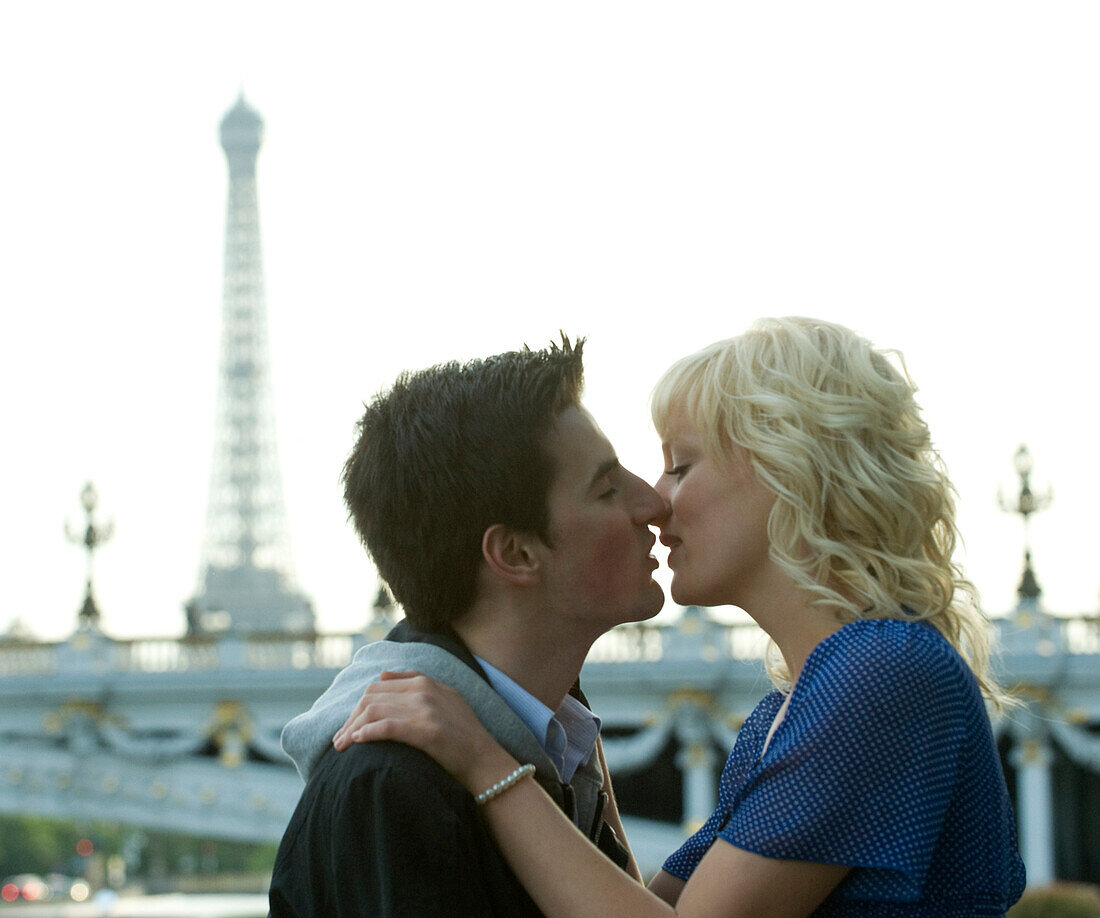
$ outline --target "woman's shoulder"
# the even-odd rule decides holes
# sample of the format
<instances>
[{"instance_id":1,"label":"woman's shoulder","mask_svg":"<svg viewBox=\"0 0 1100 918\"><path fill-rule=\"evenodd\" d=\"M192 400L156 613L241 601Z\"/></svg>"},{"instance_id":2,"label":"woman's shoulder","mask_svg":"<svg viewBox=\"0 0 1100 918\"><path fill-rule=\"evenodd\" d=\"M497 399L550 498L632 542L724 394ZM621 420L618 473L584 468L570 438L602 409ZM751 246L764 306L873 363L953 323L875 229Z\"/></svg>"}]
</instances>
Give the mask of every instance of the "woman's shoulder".
<instances>
[{"instance_id":1,"label":"woman's shoulder","mask_svg":"<svg viewBox=\"0 0 1100 918\"><path fill-rule=\"evenodd\" d=\"M880 619L851 622L820 643L811 653L796 684L788 717L798 725L796 732L802 738L817 737L838 755L858 763L863 759L848 754L855 746L881 750L883 742L896 749L940 748L965 736L978 715L985 716L984 702L972 672L950 643L932 626L920 622Z\"/></svg>"},{"instance_id":2,"label":"woman's shoulder","mask_svg":"<svg viewBox=\"0 0 1100 918\"><path fill-rule=\"evenodd\" d=\"M861 619L845 625L817 645L808 658L803 673L807 683L828 684L840 680L853 691L879 692L883 691L940 692L944 690L969 692L976 687L976 682L968 665L955 648L933 625L918 619Z\"/></svg>"}]
</instances>

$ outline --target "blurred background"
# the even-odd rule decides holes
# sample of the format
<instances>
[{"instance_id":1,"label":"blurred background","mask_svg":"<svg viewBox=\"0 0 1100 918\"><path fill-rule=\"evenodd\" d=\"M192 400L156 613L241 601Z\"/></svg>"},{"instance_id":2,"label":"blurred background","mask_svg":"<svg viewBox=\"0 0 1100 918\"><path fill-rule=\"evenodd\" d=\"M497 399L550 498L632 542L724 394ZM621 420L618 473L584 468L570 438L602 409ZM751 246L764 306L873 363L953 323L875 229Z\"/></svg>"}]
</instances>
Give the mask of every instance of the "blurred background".
<instances>
[{"instance_id":1,"label":"blurred background","mask_svg":"<svg viewBox=\"0 0 1100 918\"><path fill-rule=\"evenodd\" d=\"M655 480L661 463L645 400L656 377L675 357L742 330L758 315L807 314L842 322L905 355L934 434L959 489L966 563L993 613L1011 606L1013 578L1003 568L1019 534L996 506L997 487L1013 487L1012 452L1025 441L1060 499L1035 524L1052 607L1077 612L1097 608L1093 527L1100 505L1094 465L1100 180L1098 9L1091 3L576 4L317 3L310 7L238 2L186 5L42 3L8 9L0 41L4 124L0 294L6 317L0 372L8 396L7 513L0 535L7 598L0 625L22 616L43 637L65 634L84 562L59 535L83 482L94 479L117 532L99 561L98 588L113 634L176 634L198 577L214 434L227 173L216 127L241 90L266 123L257 167L278 446L295 569L325 629L357 627L376 592L372 570L346 524L337 479L362 402L406 368L547 342L561 331L588 336L588 402L630 469Z\"/></svg>"},{"instance_id":2,"label":"blurred background","mask_svg":"<svg viewBox=\"0 0 1100 918\"><path fill-rule=\"evenodd\" d=\"M228 178L218 124L241 98L264 122L256 169L273 436L269 452L281 486L287 576L308 600L318 633L363 634L379 585L345 518L338 478L362 404L403 370L547 342L562 332L587 338L587 403L630 469L654 481L662 463L646 406L649 389L670 361L767 315L805 314L840 322L903 354L958 492L964 563L993 617L1016 609L1024 529L1010 510L1020 485L1012 457L1028 443L1035 492L1054 499L1030 523L1029 542L1049 615L1097 614L1096 342L1100 239L1100 8L1091 2L749 3L317 3L199 2L183 5L109 1L28 3L5 10L0 37L2 202L0 384L7 396L1 633L30 642L61 644L72 638L87 585L80 489L94 480L103 539L94 562L97 629L114 641L182 637L189 631L185 605L203 590L211 480L217 470ZM260 874L271 852L165 839L149 849L174 865L217 861ZM39 832L63 869L92 824L50 822ZM0 831L0 874L23 872L12 852L39 850L13 828ZM116 857L134 835L107 821L98 831ZM659 621L672 628L683 613L669 602Z\"/></svg>"}]
</instances>

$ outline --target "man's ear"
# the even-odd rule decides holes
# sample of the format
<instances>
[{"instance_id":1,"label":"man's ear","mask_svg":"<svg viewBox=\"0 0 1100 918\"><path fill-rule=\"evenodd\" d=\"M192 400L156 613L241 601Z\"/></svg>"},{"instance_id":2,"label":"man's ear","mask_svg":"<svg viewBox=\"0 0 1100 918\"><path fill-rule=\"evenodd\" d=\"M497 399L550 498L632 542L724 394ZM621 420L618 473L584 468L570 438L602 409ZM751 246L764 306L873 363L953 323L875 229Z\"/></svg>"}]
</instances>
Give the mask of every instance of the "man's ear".
<instances>
[{"instance_id":1,"label":"man's ear","mask_svg":"<svg viewBox=\"0 0 1100 918\"><path fill-rule=\"evenodd\" d=\"M494 524L485 531L482 542L483 557L490 570L497 576L515 585L531 585L537 582L539 575L539 555L534 544L538 537L531 532L521 532L502 524Z\"/></svg>"}]
</instances>

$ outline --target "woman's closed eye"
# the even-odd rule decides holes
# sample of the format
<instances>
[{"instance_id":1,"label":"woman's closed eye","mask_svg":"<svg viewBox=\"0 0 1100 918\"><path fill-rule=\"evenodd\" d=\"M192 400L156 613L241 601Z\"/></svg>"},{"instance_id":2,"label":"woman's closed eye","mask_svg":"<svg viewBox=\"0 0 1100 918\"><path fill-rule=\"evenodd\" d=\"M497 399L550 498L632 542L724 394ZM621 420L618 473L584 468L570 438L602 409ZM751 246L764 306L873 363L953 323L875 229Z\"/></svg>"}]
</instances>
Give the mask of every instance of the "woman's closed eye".
<instances>
[{"instance_id":1,"label":"woman's closed eye","mask_svg":"<svg viewBox=\"0 0 1100 918\"><path fill-rule=\"evenodd\" d=\"M682 478L686 473L690 467L689 464L684 463L673 467L664 471L664 474L676 478Z\"/></svg>"}]
</instances>

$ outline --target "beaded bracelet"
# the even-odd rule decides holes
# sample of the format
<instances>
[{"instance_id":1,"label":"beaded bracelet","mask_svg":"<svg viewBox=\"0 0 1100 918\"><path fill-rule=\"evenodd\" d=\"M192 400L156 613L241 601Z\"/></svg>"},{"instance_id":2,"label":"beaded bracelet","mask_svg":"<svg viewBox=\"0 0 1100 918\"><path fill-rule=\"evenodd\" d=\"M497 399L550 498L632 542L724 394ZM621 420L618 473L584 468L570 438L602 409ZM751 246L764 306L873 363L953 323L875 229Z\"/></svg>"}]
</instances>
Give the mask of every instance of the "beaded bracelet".
<instances>
[{"instance_id":1,"label":"beaded bracelet","mask_svg":"<svg viewBox=\"0 0 1100 918\"><path fill-rule=\"evenodd\" d=\"M536 768L535 764L526 764L518 767L509 775L475 796L478 805L483 805L506 791L515 785L526 776L535 774Z\"/></svg>"}]
</instances>

